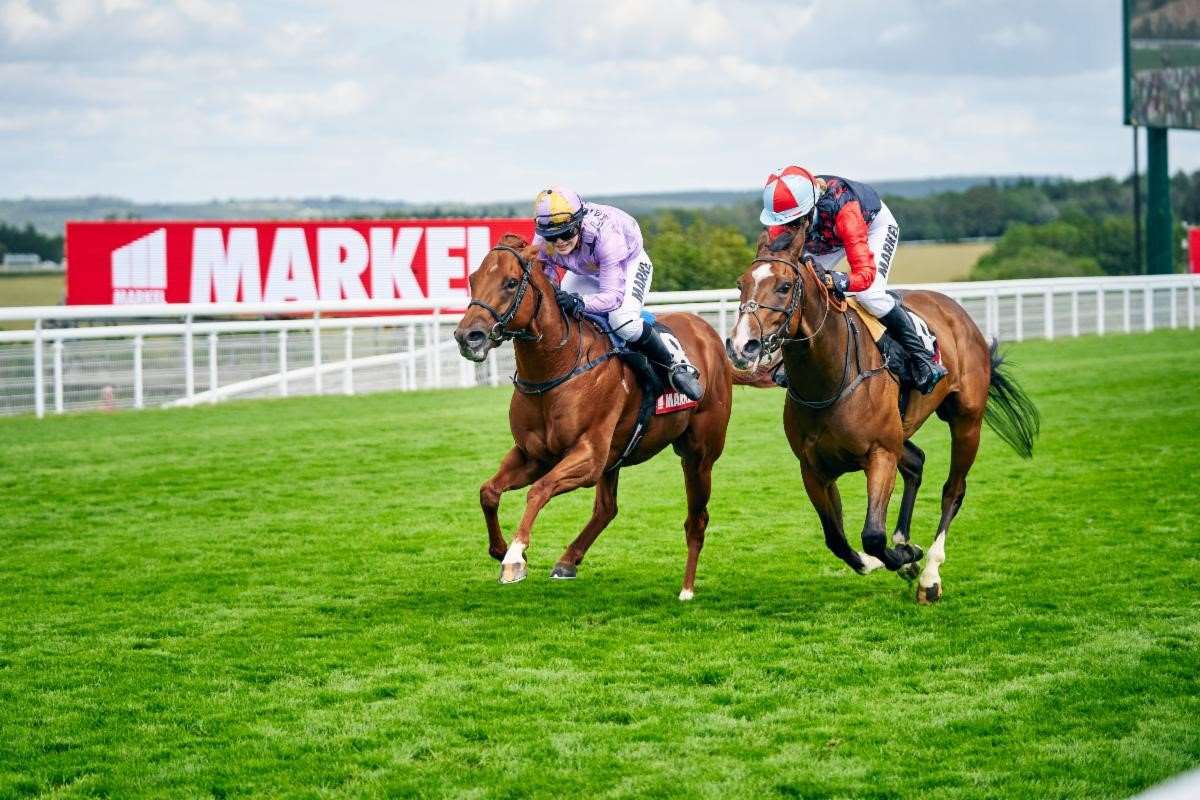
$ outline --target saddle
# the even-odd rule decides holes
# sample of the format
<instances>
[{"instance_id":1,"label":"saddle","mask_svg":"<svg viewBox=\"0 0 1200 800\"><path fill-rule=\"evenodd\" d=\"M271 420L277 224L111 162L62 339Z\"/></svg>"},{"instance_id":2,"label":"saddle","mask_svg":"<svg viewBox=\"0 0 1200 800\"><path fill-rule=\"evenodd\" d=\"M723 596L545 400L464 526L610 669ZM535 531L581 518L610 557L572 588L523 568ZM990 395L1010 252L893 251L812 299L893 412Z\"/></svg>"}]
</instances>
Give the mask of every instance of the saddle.
<instances>
[{"instance_id":1,"label":"saddle","mask_svg":"<svg viewBox=\"0 0 1200 800\"><path fill-rule=\"evenodd\" d=\"M673 413L695 407L699 404L671 388L667 370L669 366L652 363L646 355L631 348L628 343L614 332L608 324L607 317L585 313L585 318L608 336L613 352L632 368L642 392L634 433L619 459L609 470L616 470L634 450L643 436L651 416ZM679 341L670 328L656 319L650 311L642 310L643 324L653 325L657 330Z\"/></svg>"},{"instance_id":2,"label":"saddle","mask_svg":"<svg viewBox=\"0 0 1200 800\"><path fill-rule=\"evenodd\" d=\"M908 390L914 388L913 377L905 349L891 337L884 324L868 311L853 297L847 297L845 302L857 312L878 348L886 366L903 389ZM927 351L935 363L942 364L942 357L936 337L925 321L907 306L902 306L904 311L908 314ZM902 412L907 400L908 391L901 391ZM900 296L897 292L889 291L899 304Z\"/></svg>"}]
</instances>

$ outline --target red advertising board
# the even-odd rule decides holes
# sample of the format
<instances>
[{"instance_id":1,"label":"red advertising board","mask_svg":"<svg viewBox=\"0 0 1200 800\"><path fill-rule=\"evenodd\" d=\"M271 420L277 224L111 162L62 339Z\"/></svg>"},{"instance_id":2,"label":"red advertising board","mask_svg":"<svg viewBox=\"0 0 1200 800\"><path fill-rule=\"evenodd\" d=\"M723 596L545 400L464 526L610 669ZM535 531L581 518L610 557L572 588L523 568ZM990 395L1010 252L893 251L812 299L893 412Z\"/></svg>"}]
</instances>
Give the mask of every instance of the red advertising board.
<instances>
[{"instance_id":1,"label":"red advertising board","mask_svg":"<svg viewBox=\"0 0 1200 800\"><path fill-rule=\"evenodd\" d=\"M1200 227L1191 227L1188 229L1187 244L1189 259L1190 272L1194 274L1200 274Z\"/></svg>"},{"instance_id":2,"label":"red advertising board","mask_svg":"<svg viewBox=\"0 0 1200 800\"><path fill-rule=\"evenodd\" d=\"M513 232L529 240L533 234L531 219L439 219L299 222L281 221L203 221L69 222L66 227L67 303L74 305L139 304L143 303L278 302L353 299L395 299L428 301L431 307L463 308L470 297L466 279L502 235Z\"/></svg>"}]
</instances>

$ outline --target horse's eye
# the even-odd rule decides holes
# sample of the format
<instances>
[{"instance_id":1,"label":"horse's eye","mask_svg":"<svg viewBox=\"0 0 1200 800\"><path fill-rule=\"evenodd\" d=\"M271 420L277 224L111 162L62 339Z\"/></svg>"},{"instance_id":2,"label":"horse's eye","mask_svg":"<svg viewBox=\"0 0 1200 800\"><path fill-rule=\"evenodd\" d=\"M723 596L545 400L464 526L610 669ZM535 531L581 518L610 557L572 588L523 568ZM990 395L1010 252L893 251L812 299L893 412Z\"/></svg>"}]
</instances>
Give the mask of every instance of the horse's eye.
<instances>
[{"instance_id":1,"label":"horse's eye","mask_svg":"<svg viewBox=\"0 0 1200 800\"><path fill-rule=\"evenodd\" d=\"M517 278L508 278L504 284L504 289L515 289L519 282Z\"/></svg>"},{"instance_id":2,"label":"horse's eye","mask_svg":"<svg viewBox=\"0 0 1200 800\"><path fill-rule=\"evenodd\" d=\"M780 294L785 294L790 291L792 286L791 283L786 282L781 284L777 291Z\"/></svg>"}]
</instances>

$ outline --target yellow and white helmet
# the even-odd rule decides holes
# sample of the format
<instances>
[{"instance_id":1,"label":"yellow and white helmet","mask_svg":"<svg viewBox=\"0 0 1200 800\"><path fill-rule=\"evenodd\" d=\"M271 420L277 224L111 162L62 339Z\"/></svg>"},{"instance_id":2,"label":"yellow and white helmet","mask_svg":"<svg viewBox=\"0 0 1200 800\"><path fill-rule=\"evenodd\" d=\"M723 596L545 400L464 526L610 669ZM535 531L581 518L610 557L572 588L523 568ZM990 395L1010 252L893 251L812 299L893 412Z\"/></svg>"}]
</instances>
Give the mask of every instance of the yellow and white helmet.
<instances>
[{"instance_id":1,"label":"yellow and white helmet","mask_svg":"<svg viewBox=\"0 0 1200 800\"><path fill-rule=\"evenodd\" d=\"M582 219L585 213L583 202L574 191L560 186L557 186L540 191L534 200L534 220L537 234L548 240L569 238L578 233Z\"/></svg>"}]
</instances>

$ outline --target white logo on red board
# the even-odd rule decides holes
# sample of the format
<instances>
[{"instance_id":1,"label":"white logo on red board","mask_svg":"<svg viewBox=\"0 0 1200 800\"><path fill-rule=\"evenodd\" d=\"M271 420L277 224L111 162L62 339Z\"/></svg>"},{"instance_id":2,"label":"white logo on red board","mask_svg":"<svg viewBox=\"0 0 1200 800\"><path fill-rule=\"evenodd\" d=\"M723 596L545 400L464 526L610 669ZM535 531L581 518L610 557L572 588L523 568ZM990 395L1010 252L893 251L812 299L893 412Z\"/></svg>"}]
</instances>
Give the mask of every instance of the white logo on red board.
<instances>
[{"instance_id":1,"label":"white logo on red board","mask_svg":"<svg viewBox=\"0 0 1200 800\"><path fill-rule=\"evenodd\" d=\"M159 229L111 252L112 285L112 304L164 303L167 283L166 258L166 228Z\"/></svg>"}]
</instances>

